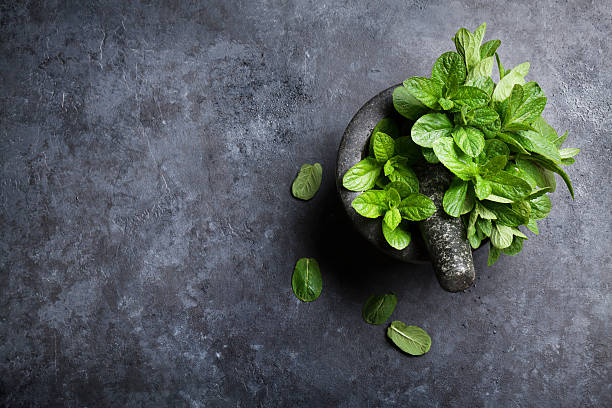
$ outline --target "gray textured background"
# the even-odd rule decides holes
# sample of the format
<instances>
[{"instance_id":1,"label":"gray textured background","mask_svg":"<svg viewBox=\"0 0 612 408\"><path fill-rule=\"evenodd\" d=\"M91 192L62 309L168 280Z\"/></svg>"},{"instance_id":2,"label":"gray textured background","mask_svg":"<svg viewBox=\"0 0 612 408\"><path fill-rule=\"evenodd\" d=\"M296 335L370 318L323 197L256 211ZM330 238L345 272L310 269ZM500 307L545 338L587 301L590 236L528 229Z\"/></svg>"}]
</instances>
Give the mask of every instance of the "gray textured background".
<instances>
[{"instance_id":1,"label":"gray textured background","mask_svg":"<svg viewBox=\"0 0 612 408\"><path fill-rule=\"evenodd\" d=\"M0 5L1 142L0 227L0 404L10 406L342 406L611 406L610 353L611 192L610 145L612 73L610 69L611 2L602 1L493 2L489 1L330 2L297 0L288 2L118 2L81 6L73 2L34 1ZM567 145L583 149L575 166L568 169L577 191L573 202L562 184L553 196L553 211L519 256L502 258L494 267L486 268L486 250L476 254L477 286L463 294L443 293L429 267L402 264L380 255L350 229L336 195L333 174L336 152L343 130L360 105L380 90L413 75L428 74L437 55L454 47L450 39L458 27L474 28L484 20L489 26L486 39L502 39L501 55L507 66L532 61L530 79L536 79L550 98L544 115L559 131L570 130ZM434 339L430 353L417 359L404 355L385 340L385 328L365 325L359 316L362 303L371 293L394 290L401 299L393 317L426 328ZM299 302L291 293L290 278L297 257L315 256L323 267L323 295L311 305ZM321 161L325 171L321 190L310 203L295 201L289 193L292 180L302 162Z\"/></svg>"}]
</instances>

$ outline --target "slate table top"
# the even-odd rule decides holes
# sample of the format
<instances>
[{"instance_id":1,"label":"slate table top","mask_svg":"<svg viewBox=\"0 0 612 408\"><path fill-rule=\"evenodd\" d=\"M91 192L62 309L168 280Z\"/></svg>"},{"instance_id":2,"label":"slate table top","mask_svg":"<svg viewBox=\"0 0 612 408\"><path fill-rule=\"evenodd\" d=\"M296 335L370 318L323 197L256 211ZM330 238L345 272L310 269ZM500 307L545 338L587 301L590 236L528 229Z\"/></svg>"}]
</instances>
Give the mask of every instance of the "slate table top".
<instances>
[{"instance_id":1,"label":"slate table top","mask_svg":"<svg viewBox=\"0 0 612 408\"><path fill-rule=\"evenodd\" d=\"M0 404L4 406L179 406L208 407L293 406L413 406L599 407L612 406L610 305L611 193L611 3L602 1L491 2L487 1L221 1L3 2L0 6L0 166ZM569 172L577 194L574 202L560 180L550 217L540 224L540 235L529 238L521 255L502 258L488 269L485 251L476 252L477 285L462 294L442 292L429 265L407 265L381 255L352 230L336 195L333 175L337 149L344 128L360 106L379 91L412 75L428 75L436 56L454 47L450 39L461 25L473 29L484 20L488 23L486 39L502 39L501 56L507 67L531 60L529 79L536 79L549 97L544 116L559 131L569 130L567 145L583 149ZM432 336L431 352L417 359L403 354L385 339L385 327L364 324L360 308L370 294L394 290L400 301L392 318L424 327ZM317 257L323 273L323 293L316 302L302 304L291 292L290 279L295 261L301 256ZM289 187L301 163L318 161L324 166L322 189L310 203L292 199Z\"/></svg>"}]
</instances>

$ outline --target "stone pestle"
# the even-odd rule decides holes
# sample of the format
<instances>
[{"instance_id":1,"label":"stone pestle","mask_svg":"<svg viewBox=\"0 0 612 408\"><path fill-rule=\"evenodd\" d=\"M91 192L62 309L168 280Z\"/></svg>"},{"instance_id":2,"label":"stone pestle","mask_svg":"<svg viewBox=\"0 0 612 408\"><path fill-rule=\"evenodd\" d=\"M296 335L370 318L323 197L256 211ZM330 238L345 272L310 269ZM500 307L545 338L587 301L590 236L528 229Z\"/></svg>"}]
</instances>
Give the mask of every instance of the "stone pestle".
<instances>
[{"instance_id":1,"label":"stone pestle","mask_svg":"<svg viewBox=\"0 0 612 408\"><path fill-rule=\"evenodd\" d=\"M462 291L472 286L475 278L475 272L472 255L472 249L466 237L466 230L461 218L455 218L446 214L443 208L443 196L454 176L441 164L417 166L413 168L418 177L420 184L420 192L432 199L437 208L436 213L426 220L419 222L419 228L430 256L435 273L442 288L450 292Z\"/></svg>"}]
</instances>

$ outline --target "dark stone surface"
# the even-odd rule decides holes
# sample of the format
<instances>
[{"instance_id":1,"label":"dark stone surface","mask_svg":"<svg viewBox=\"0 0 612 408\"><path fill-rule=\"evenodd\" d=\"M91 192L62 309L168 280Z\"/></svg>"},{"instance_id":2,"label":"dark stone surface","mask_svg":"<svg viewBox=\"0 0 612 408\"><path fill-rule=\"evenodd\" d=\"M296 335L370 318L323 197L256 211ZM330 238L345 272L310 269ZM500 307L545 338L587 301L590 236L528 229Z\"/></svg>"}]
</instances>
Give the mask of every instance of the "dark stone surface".
<instances>
[{"instance_id":1,"label":"dark stone surface","mask_svg":"<svg viewBox=\"0 0 612 408\"><path fill-rule=\"evenodd\" d=\"M0 404L7 406L433 406L610 406L610 296L611 200L610 143L612 74L610 70L610 2L494 2L473 0L448 2L233 2L224 0L204 2L72 2L3 2L0 8L1 147L0 218ZM441 291L430 266L410 266L382 255L352 230L335 191L333 169L342 132L357 109L375 93L412 75L428 75L435 57L453 47L450 39L459 26L474 28L483 20L490 24L486 39L502 38L501 56L507 67L531 60L531 73L549 96L545 116L559 131L570 130L567 145L584 149L569 171L577 192L573 202L562 184L553 195L553 212L517 257L502 257L494 267L486 268L486 252L476 252L477 286L462 294ZM370 294L394 290L400 299L392 318L423 327L432 335L431 352L416 359L402 354L385 339L385 328L362 323L361 306ZM301 303L291 293L290 278L295 261L304 255L318 258L323 274L323 294L314 303ZM291 198L290 185L301 163L317 161L324 165L323 185L316 198L306 203Z\"/></svg>"}]
</instances>

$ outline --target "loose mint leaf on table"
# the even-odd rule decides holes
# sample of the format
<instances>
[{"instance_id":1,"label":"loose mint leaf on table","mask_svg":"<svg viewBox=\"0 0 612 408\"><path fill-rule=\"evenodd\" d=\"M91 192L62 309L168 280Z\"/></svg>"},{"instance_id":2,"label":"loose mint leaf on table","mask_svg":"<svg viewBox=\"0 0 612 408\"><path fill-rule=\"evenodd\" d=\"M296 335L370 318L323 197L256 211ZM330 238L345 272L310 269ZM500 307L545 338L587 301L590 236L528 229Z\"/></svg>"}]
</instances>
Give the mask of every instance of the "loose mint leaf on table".
<instances>
[{"instance_id":1,"label":"loose mint leaf on table","mask_svg":"<svg viewBox=\"0 0 612 408\"><path fill-rule=\"evenodd\" d=\"M484 134L478 129L471 126L457 126L452 132L452 136L456 144L463 152L472 157L477 157L482 151L485 145Z\"/></svg>"},{"instance_id":2,"label":"loose mint leaf on table","mask_svg":"<svg viewBox=\"0 0 612 408\"><path fill-rule=\"evenodd\" d=\"M365 303L362 310L362 318L368 323L374 325L379 325L384 323L389 319L397 304L397 296L392 293L391 294L375 295L370 296Z\"/></svg>"},{"instance_id":3,"label":"loose mint leaf on table","mask_svg":"<svg viewBox=\"0 0 612 408\"><path fill-rule=\"evenodd\" d=\"M433 143L439 138L449 136L454 126L449 117L443 113L430 113L419 118L413 126L411 132L412 140L418 145L424 147L432 147Z\"/></svg>"},{"instance_id":4,"label":"loose mint leaf on table","mask_svg":"<svg viewBox=\"0 0 612 408\"><path fill-rule=\"evenodd\" d=\"M314 258L302 258L297 261L295 266L292 278L292 286L294 293L298 299L307 302L313 301L319 297L322 289L322 281L319 266L317 262Z\"/></svg>"},{"instance_id":5,"label":"loose mint leaf on table","mask_svg":"<svg viewBox=\"0 0 612 408\"><path fill-rule=\"evenodd\" d=\"M389 208L387 191L383 190L371 190L362 193L353 200L351 204L355 211L361 215L368 218L376 218L384 215Z\"/></svg>"},{"instance_id":6,"label":"loose mint leaf on table","mask_svg":"<svg viewBox=\"0 0 612 408\"><path fill-rule=\"evenodd\" d=\"M446 90L452 90L463 84L466 78L466 68L463 57L459 54L455 52L446 52L439 57L434 64L430 80L438 82L440 87L445 87Z\"/></svg>"},{"instance_id":7,"label":"loose mint leaf on table","mask_svg":"<svg viewBox=\"0 0 612 408\"><path fill-rule=\"evenodd\" d=\"M382 132L378 132L373 135L373 149L374 155L376 159L379 163L384 163L388 160L394 155L395 145L394 139L390 136Z\"/></svg>"},{"instance_id":8,"label":"loose mint leaf on table","mask_svg":"<svg viewBox=\"0 0 612 408\"><path fill-rule=\"evenodd\" d=\"M439 83L428 78L418 77L413 77L404 81L403 85L408 91L412 95L416 98L423 104L432 109L439 109L439 105L438 101L442 96L442 87Z\"/></svg>"},{"instance_id":9,"label":"loose mint leaf on table","mask_svg":"<svg viewBox=\"0 0 612 408\"><path fill-rule=\"evenodd\" d=\"M431 339L427 332L416 326L409 326L400 321L393 321L387 331L387 335L395 345L399 347L403 351L409 354L417 356L427 353L430 349L431 345Z\"/></svg>"},{"instance_id":10,"label":"loose mint leaf on table","mask_svg":"<svg viewBox=\"0 0 612 408\"><path fill-rule=\"evenodd\" d=\"M469 157L457 151L455 147L455 143L451 137L443 137L435 141L433 145L434 152L439 160L453 173L463 180L470 180L475 174L475 166Z\"/></svg>"},{"instance_id":11,"label":"loose mint leaf on table","mask_svg":"<svg viewBox=\"0 0 612 408\"><path fill-rule=\"evenodd\" d=\"M313 165L307 164L302 165L298 174L292 185L292 193L294 197L304 200L310 200L318 192L322 178L322 167L318 162Z\"/></svg>"},{"instance_id":12,"label":"loose mint leaf on table","mask_svg":"<svg viewBox=\"0 0 612 408\"><path fill-rule=\"evenodd\" d=\"M346 172L343 178L343 186L349 190L354 191L364 191L373 188L381 171L382 167L376 159L368 157L368 158L362 160Z\"/></svg>"},{"instance_id":13,"label":"loose mint leaf on table","mask_svg":"<svg viewBox=\"0 0 612 408\"><path fill-rule=\"evenodd\" d=\"M429 109L415 97L410 92L407 87L402 86L394 88L393 95L393 103L397 112L408 119L413 121L417 119L422 115L426 113Z\"/></svg>"},{"instance_id":14,"label":"loose mint leaf on table","mask_svg":"<svg viewBox=\"0 0 612 408\"><path fill-rule=\"evenodd\" d=\"M411 235L407 228L401 226L405 223L402 223L393 230L390 229L384 221L382 224L382 229L383 235L390 246L397 250L401 250L405 248L409 245L411 239Z\"/></svg>"},{"instance_id":15,"label":"loose mint leaf on table","mask_svg":"<svg viewBox=\"0 0 612 408\"><path fill-rule=\"evenodd\" d=\"M403 199L397 208L404 219L415 221L420 221L428 218L435 213L436 207L432 200L428 197L419 193L412 193Z\"/></svg>"},{"instance_id":16,"label":"loose mint leaf on table","mask_svg":"<svg viewBox=\"0 0 612 408\"><path fill-rule=\"evenodd\" d=\"M463 213L464 203L467 194L468 186L468 182L455 177L452 181L448 189L445 193L443 199L443 208L448 215L455 217L459 217Z\"/></svg>"}]
</instances>

